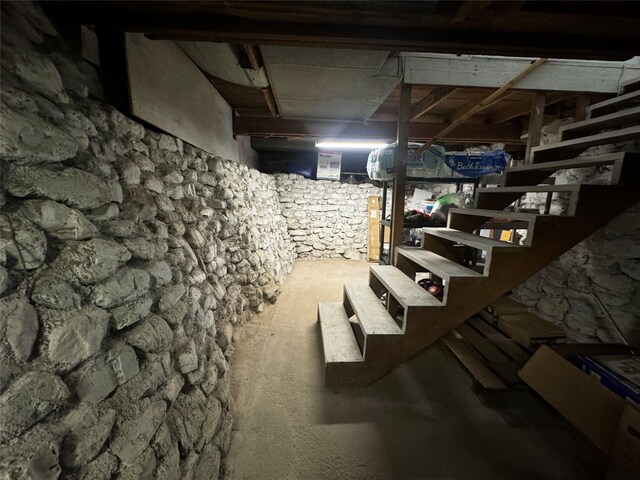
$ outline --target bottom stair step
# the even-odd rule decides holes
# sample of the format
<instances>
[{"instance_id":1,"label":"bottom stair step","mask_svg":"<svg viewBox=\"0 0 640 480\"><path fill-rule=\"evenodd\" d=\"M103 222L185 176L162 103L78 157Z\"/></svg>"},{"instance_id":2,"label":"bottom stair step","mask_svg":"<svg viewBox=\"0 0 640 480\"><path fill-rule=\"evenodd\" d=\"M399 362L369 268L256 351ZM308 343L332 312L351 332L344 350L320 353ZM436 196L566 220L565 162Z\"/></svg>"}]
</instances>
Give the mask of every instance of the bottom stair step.
<instances>
[{"instance_id":1,"label":"bottom stair step","mask_svg":"<svg viewBox=\"0 0 640 480\"><path fill-rule=\"evenodd\" d=\"M321 329L325 363L342 363L363 362L362 354L351 325L341 302L320 302L318 308L318 319Z\"/></svg>"}]
</instances>

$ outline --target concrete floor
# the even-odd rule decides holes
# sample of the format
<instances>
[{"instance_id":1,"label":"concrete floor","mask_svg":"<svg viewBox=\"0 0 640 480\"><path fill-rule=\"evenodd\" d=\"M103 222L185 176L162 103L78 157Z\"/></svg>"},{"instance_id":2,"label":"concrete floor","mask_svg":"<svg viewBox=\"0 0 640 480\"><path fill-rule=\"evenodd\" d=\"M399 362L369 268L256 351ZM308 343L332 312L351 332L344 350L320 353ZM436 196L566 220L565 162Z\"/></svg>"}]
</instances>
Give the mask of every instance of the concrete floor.
<instances>
[{"instance_id":1,"label":"concrete floor","mask_svg":"<svg viewBox=\"0 0 640 480\"><path fill-rule=\"evenodd\" d=\"M276 304L269 307L246 326L232 359L232 391L234 399L235 428L228 460L229 479L297 480L380 479L589 479L602 477L597 464L602 460L589 444L539 400L527 391L509 392L487 402L472 392L468 375L441 343L436 344L368 388L340 390L325 389L323 385L322 350L316 312L318 302L342 299L342 284L348 282L367 282L368 263L344 260L313 260L297 262Z\"/></svg>"}]
</instances>

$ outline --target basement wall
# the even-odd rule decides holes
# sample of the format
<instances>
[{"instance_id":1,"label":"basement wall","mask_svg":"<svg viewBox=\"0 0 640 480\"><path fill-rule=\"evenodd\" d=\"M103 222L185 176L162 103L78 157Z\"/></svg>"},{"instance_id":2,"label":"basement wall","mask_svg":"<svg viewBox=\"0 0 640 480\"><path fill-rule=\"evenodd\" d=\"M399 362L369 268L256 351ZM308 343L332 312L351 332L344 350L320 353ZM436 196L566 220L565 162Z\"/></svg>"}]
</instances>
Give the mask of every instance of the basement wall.
<instances>
[{"instance_id":1,"label":"basement wall","mask_svg":"<svg viewBox=\"0 0 640 480\"><path fill-rule=\"evenodd\" d=\"M228 356L237 327L276 298L295 257L277 195L275 179L246 166L210 155L171 136L151 131L96 99L101 83L90 65L64 53L61 40L42 12L32 3L2 2L2 118L0 136L0 208L0 478L140 479L215 478L222 476L233 422L230 412Z\"/></svg>"},{"instance_id":2,"label":"basement wall","mask_svg":"<svg viewBox=\"0 0 640 480\"><path fill-rule=\"evenodd\" d=\"M299 258L344 258L356 260L367 260L368 219L367 198L371 196L382 196L382 189L368 183L354 185L325 180L314 181L297 174L275 174L275 178L283 215L286 219L289 232ZM422 184L420 185L407 185L406 205L408 209L415 187L434 192L436 196L455 191L455 186L448 184ZM392 192L389 188L388 195L387 216L391 213L390 205Z\"/></svg>"},{"instance_id":3,"label":"basement wall","mask_svg":"<svg viewBox=\"0 0 640 480\"><path fill-rule=\"evenodd\" d=\"M621 342L621 334L628 343L640 346L640 202L613 220L606 226L576 246L514 290L513 297L529 307L530 311L563 327L566 331L569 339L574 342ZM557 184L606 184L610 178L612 167L596 167L587 169L559 171L555 176ZM545 194L527 194L522 203L523 208L542 208L545 200ZM543 130L542 144L557 143L557 129L564 122L555 122ZM567 199L561 197L553 200L551 212L556 215L566 213ZM583 156L602 154L618 150L613 145L589 149ZM627 144L617 146L638 151L640 145Z\"/></svg>"}]
</instances>

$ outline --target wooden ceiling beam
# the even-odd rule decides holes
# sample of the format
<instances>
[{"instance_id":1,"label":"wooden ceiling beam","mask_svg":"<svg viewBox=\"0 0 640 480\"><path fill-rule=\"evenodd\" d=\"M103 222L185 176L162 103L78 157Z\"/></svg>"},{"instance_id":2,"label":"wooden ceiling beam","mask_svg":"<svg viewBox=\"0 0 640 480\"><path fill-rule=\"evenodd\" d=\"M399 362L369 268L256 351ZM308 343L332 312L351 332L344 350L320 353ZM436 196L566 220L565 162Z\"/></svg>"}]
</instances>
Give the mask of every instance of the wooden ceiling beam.
<instances>
[{"instance_id":1,"label":"wooden ceiling beam","mask_svg":"<svg viewBox=\"0 0 640 480\"><path fill-rule=\"evenodd\" d=\"M425 114L442 103L453 94L459 90L455 88L445 87L440 87L435 89L411 107L410 117L412 122L413 121Z\"/></svg>"},{"instance_id":2,"label":"wooden ceiling beam","mask_svg":"<svg viewBox=\"0 0 640 480\"><path fill-rule=\"evenodd\" d=\"M358 122L324 121L312 120L290 120L279 118L257 117L243 117L235 116L233 120L234 134L238 135L294 137L360 138L367 139L393 140L396 135L397 124L393 122L370 122L366 124ZM519 125L504 123L500 125L474 124L463 124L457 127L441 139L442 141L457 142L490 143L495 142L520 143L521 129ZM437 123L411 122L409 126L409 138L414 141L428 141L444 128L447 124Z\"/></svg>"},{"instance_id":3,"label":"wooden ceiling beam","mask_svg":"<svg viewBox=\"0 0 640 480\"><path fill-rule=\"evenodd\" d=\"M531 111L531 102L523 102L495 113L489 117L489 121L494 124L498 124L510 121L518 117L525 115L529 115ZM575 95L576 94L564 93L548 93L545 98L545 106L553 105Z\"/></svg>"},{"instance_id":4,"label":"wooden ceiling beam","mask_svg":"<svg viewBox=\"0 0 640 480\"><path fill-rule=\"evenodd\" d=\"M574 25L561 21L569 15L553 15L522 11L513 19L479 23L471 27L453 23L453 15L440 12L424 13L425 21L417 24L412 12L418 2L400 2L403 6L393 7L395 2L380 2L382 7L375 6L376 2L346 2L360 5L359 14L348 17L337 15L340 11L335 2L327 2L323 11L312 16L304 23L296 13L303 2L278 2L277 9L270 5L263 7L272 9L268 20L261 13L260 3L267 4L272 2L207 2L63 2L43 2L43 6L60 20L70 23L88 24L111 30L146 33L157 39L288 45L445 53L595 59L627 59L637 54L638 34L637 19L630 15L606 16L608 22L595 15L585 16L591 23L582 22Z\"/></svg>"},{"instance_id":5,"label":"wooden ceiling beam","mask_svg":"<svg viewBox=\"0 0 640 480\"><path fill-rule=\"evenodd\" d=\"M481 100L475 100L477 101L468 103L457 109L446 117L448 122L455 122L462 117L472 108L478 106L481 102ZM481 106L475 111L474 115L482 111L492 107L496 105L517 93L516 91L507 91L506 93L490 102L487 103Z\"/></svg>"}]
</instances>

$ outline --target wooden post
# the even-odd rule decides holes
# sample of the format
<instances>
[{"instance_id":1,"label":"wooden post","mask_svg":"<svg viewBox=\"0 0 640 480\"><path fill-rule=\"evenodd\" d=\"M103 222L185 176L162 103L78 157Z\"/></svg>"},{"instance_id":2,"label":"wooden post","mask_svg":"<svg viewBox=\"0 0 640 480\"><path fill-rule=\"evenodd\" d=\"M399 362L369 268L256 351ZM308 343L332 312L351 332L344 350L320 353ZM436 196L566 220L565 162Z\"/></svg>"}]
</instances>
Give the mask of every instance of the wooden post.
<instances>
[{"instance_id":1,"label":"wooden post","mask_svg":"<svg viewBox=\"0 0 640 480\"><path fill-rule=\"evenodd\" d=\"M404 238L404 231L403 227L405 200L406 175L408 147L408 128L411 112L411 86L402 82L401 86L400 99L398 113L396 146L394 158L394 162L395 176L393 185L392 202L392 228L391 239L389 249L389 264L394 264L394 252L396 247L402 245Z\"/></svg>"},{"instance_id":2,"label":"wooden post","mask_svg":"<svg viewBox=\"0 0 640 480\"><path fill-rule=\"evenodd\" d=\"M590 96L587 94L580 94L576 99L576 104L574 117L576 122L582 121L586 119L586 109L590 104Z\"/></svg>"},{"instance_id":3,"label":"wooden post","mask_svg":"<svg viewBox=\"0 0 640 480\"><path fill-rule=\"evenodd\" d=\"M544 92L536 92L532 100L532 104L530 118L527 140L525 159L525 164L531 163L530 153L532 148L540 145L541 135L541 131L543 126L545 105L546 96Z\"/></svg>"}]
</instances>

